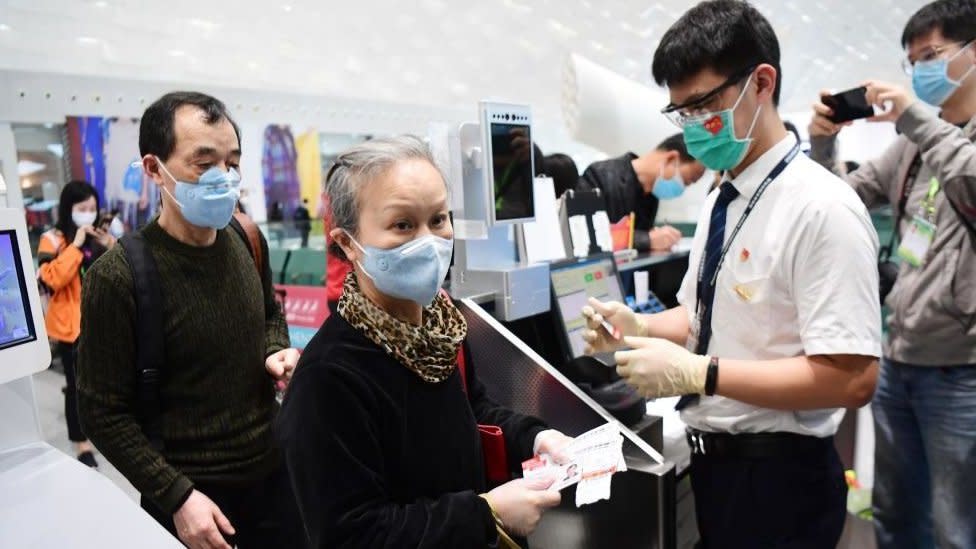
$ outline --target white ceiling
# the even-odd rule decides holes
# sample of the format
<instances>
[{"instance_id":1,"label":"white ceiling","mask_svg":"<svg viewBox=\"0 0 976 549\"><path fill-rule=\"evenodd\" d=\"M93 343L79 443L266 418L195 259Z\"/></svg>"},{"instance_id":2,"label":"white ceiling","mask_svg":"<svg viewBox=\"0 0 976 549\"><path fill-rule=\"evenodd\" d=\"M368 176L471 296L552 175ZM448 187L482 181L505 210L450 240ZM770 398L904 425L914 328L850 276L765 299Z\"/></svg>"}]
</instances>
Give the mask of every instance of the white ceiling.
<instances>
[{"instance_id":1,"label":"white ceiling","mask_svg":"<svg viewBox=\"0 0 976 549\"><path fill-rule=\"evenodd\" d=\"M561 72L568 53L577 52L625 76L650 85L649 65L656 45L665 29L693 3L686 0L633 1L623 0L362 0L337 2L317 0L0 0L0 68L173 81L471 108L477 100L491 97L531 103L538 116L553 121L560 120ZM784 78L782 111L805 111L818 89L850 87L869 77L907 81L899 67L901 30L908 17L923 3L916 0L765 0L755 3L772 21L782 42Z\"/></svg>"}]
</instances>

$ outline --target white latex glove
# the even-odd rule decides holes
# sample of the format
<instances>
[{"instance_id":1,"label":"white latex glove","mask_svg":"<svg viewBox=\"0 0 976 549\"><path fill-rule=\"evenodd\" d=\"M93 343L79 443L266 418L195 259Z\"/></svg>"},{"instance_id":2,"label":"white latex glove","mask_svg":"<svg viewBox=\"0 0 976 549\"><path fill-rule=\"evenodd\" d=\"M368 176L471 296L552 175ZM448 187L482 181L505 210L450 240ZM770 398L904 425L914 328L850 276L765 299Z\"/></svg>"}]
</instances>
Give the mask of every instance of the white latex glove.
<instances>
[{"instance_id":1,"label":"white latex glove","mask_svg":"<svg viewBox=\"0 0 976 549\"><path fill-rule=\"evenodd\" d=\"M704 393L705 380L710 357L692 353L683 347L665 339L653 338L625 337L624 341L632 350L616 352L614 356L618 374L646 398L653 398Z\"/></svg>"},{"instance_id":2,"label":"white latex glove","mask_svg":"<svg viewBox=\"0 0 976 549\"><path fill-rule=\"evenodd\" d=\"M506 532L518 537L527 537L533 532L546 509L557 506L561 499L560 492L548 489L556 479L542 477L535 479L515 479L496 488L484 495L490 506L499 517Z\"/></svg>"},{"instance_id":3,"label":"white latex glove","mask_svg":"<svg viewBox=\"0 0 976 549\"><path fill-rule=\"evenodd\" d=\"M225 549L232 549L225 540L221 532L232 535L236 532L230 522L213 501L201 492L194 490L188 498L173 516L176 529L179 539L188 547L192 549L202 548Z\"/></svg>"},{"instance_id":4,"label":"white latex glove","mask_svg":"<svg viewBox=\"0 0 976 549\"><path fill-rule=\"evenodd\" d=\"M280 391L285 391L300 357L300 353L297 349L289 348L276 352L268 357L265 364L266 370L276 381L276 388Z\"/></svg>"},{"instance_id":5,"label":"white latex glove","mask_svg":"<svg viewBox=\"0 0 976 549\"><path fill-rule=\"evenodd\" d=\"M537 455L545 453L552 457L556 463L561 464L570 460L570 456L566 455L562 450L567 446L572 443L574 439L565 435L558 430L551 429L540 432L536 435L533 448L534 455Z\"/></svg>"},{"instance_id":6,"label":"white latex glove","mask_svg":"<svg viewBox=\"0 0 976 549\"><path fill-rule=\"evenodd\" d=\"M603 302L591 297L588 301L589 305L583 307L582 314L586 318L587 326L582 335L583 339L587 344L584 350L585 354L591 355L598 352L608 352L626 348L621 337L626 336L642 337L646 336L646 326L643 320L626 305L616 301ZM618 332L616 336L608 333L602 325L603 320L608 321Z\"/></svg>"}]
</instances>

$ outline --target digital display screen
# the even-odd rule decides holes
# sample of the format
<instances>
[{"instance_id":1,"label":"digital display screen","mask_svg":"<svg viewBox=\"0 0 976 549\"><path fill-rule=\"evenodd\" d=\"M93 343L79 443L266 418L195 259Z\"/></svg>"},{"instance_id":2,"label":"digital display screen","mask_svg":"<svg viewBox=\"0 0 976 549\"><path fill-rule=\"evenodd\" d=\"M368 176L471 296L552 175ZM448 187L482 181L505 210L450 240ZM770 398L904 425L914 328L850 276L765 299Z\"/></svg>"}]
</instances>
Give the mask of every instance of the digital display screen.
<instances>
[{"instance_id":1,"label":"digital display screen","mask_svg":"<svg viewBox=\"0 0 976 549\"><path fill-rule=\"evenodd\" d=\"M494 205L496 221L516 220L534 217L534 204L533 185L534 181L533 162L533 150L529 125L523 124L491 123L492 166L494 178Z\"/></svg>"},{"instance_id":2,"label":"digital display screen","mask_svg":"<svg viewBox=\"0 0 976 549\"><path fill-rule=\"evenodd\" d=\"M27 290L27 281L24 275L20 252L17 246L16 232L12 230L0 231L0 350L37 340Z\"/></svg>"},{"instance_id":3,"label":"digital display screen","mask_svg":"<svg viewBox=\"0 0 976 549\"><path fill-rule=\"evenodd\" d=\"M550 272L551 280L563 326L568 336L573 358L582 356L585 345L582 334L587 324L581 310L586 305L589 297L593 297L603 301L623 301L620 283L615 271L612 258L598 260L578 263L573 265L552 268Z\"/></svg>"}]
</instances>

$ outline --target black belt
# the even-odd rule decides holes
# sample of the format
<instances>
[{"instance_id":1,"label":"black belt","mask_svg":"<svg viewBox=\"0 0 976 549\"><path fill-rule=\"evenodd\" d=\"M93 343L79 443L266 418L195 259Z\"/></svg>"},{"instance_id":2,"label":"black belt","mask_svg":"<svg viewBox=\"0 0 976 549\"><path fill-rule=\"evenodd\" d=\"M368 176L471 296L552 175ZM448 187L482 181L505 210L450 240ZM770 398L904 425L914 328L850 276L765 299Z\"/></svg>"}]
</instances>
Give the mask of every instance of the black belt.
<instances>
[{"instance_id":1,"label":"black belt","mask_svg":"<svg viewBox=\"0 0 976 549\"><path fill-rule=\"evenodd\" d=\"M833 444L833 436L821 438L793 433L783 432L744 434L710 433L688 428L685 433L693 455L721 457L759 458L808 456L825 450Z\"/></svg>"}]
</instances>

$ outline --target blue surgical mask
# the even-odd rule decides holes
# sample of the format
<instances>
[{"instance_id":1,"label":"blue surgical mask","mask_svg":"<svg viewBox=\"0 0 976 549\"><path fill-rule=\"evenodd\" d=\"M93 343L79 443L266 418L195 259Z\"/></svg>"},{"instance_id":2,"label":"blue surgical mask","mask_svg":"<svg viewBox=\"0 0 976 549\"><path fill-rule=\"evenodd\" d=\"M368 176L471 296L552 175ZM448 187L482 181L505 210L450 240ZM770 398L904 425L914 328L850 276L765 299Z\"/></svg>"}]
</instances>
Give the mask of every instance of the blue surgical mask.
<instances>
[{"instance_id":1,"label":"blue surgical mask","mask_svg":"<svg viewBox=\"0 0 976 549\"><path fill-rule=\"evenodd\" d=\"M198 227L222 229L228 225L234 213L240 194L240 185L241 179L237 171L232 168L225 172L215 166L204 172L196 183L182 182L172 176L161 160L156 158L163 171L176 183L174 193L170 193L164 186L163 189L180 207L183 217L190 223Z\"/></svg>"},{"instance_id":2,"label":"blue surgical mask","mask_svg":"<svg viewBox=\"0 0 976 549\"><path fill-rule=\"evenodd\" d=\"M350 239L365 255L364 260L358 263L360 269L369 277L380 292L393 297L413 301L424 307L429 306L433 301L441 287L448 271L453 250L453 240L430 235L421 237L391 249L383 249L361 245L349 234Z\"/></svg>"},{"instance_id":3,"label":"blue surgical mask","mask_svg":"<svg viewBox=\"0 0 976 549\"><path fill-rule=\"evenodd\" d=\"M734 113L749 87L751 80L751 74L738 98L732 107L716 113L710 113L696 116L684 124L683 131L686 146L690 154L708 168L716 171L729 170L738 166L746 155L753 140L751 135L757 121L761 106L757 107L755 115L745 138L739 139L735 134Z\"/></svg>"},{"instance_id":4,"label":"blue surgical mask","mask_svg":"<svg viewBox=\"0 0 976 549\"><path fill-rule=\"evenodd\" d=\"M969 70L957 81L951 79L948 75L948 64L965 50L971 44L968 44L948 59L936 59L928 61L920 61L916 62L912 71L912 83L915 94L924 102L934 106L941 106L956 90L961 84L973 71L976 66L970 66Z\"/></svg>"},{"instance_id":5,"label":"blue surgical mask","mask_svg":"<svg viewBox=\"0 0 976 549\"><path fill-rule=\"evenodd\" d=\"M660 200L668 200L678 198L683 194L685 187L685 183L679 169L679 166L676 164L673 178L667 178L663 177L663 165L652 189L652 193Z\"/></svg>"}]
</instances>

